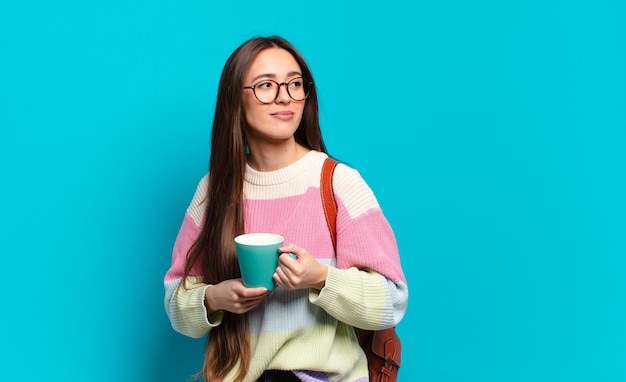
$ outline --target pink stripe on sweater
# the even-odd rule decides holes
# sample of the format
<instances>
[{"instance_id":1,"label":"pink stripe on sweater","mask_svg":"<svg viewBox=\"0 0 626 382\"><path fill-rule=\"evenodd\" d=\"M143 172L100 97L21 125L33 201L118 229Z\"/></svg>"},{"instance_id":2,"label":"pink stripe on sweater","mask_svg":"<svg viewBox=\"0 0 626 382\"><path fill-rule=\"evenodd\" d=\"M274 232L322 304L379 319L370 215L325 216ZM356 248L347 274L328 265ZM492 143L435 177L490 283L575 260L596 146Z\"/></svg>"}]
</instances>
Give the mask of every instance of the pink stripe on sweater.
<instances>
[{"instance_id":1,"label":"pink stripe on sweater","mask_svg":"<svg viewBox=\"0 0 626 382\"><path fill-rule=\"evenodd\" d=\"M185 214L182 225L177 237L173 251L172 260L172 264L170 268L167 272L164 279L166 281L182 278L186 261L188 251L195 241L201 230L201 228L196 225L192 217L187 212ZM199 275L200 273L199 266L192 270L192 275Z\"/></svg>"},{"instance_id":2,"label":"pink stripe on sweater","mask_svg":"<svg viewBox=\"0 0 626 382\"><path fill-rule=\"evenodd\" d=\"M268 232L283 235L286 244L292 243L304 248L315 257L319 259L331 259L335 255L320 199L318 187L310 187L304 195L268 200L245 200L245 212L246 232ZM373 269L394 281L406 282L401 266L394 233L379 208L373 209L353 219L350 218L340 200L338 200L338 229L337 268L357 267ZM196 226L193 219L186 212L173 252L172 265L165 276L165 281L181 278L183 274L187 253L201 231L201 227ZM195 267L192 275L200 275L199 267Z\"/></svg>"}]
</instances>

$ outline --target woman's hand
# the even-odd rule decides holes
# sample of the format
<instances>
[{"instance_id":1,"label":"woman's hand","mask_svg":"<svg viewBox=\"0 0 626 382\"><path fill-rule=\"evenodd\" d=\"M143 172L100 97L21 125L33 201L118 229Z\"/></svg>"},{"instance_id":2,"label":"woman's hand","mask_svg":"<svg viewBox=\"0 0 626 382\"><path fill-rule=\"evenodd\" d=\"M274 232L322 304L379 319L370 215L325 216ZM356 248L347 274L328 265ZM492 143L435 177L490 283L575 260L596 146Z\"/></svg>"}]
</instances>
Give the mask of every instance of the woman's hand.
<instances>
[{"instance_id":1,"label":"woman's hand","mask_svg":"<svg viewBox=\"0 0 626 382\"><path fill-rule=\"evenodd\" d=\"M282 253L279 257L279 264L277 269L273 276L276 283L288 289L299 289L312 288L320 290L324 287L328 271L328 267L320 263L306 250L293 244L289 244L278 248ZM291 253L295 254L296 259L292 258Z\"/></svg>"},{"instance_id":2,"label":"woman's hand","mask_svg":"<svg viewBox=\"0 0 626 382\"><path fill-rule=\"evenodd\" d=\"M247 288L243 283L241 278L222 281L218 284L208 287L205 292L205 304L209 312L212 313L221 310L232 312L238 314L242 314L256 307L264 298L269 292L266 288L262 287L254 288Z\"/></svg>"}]
</instances>

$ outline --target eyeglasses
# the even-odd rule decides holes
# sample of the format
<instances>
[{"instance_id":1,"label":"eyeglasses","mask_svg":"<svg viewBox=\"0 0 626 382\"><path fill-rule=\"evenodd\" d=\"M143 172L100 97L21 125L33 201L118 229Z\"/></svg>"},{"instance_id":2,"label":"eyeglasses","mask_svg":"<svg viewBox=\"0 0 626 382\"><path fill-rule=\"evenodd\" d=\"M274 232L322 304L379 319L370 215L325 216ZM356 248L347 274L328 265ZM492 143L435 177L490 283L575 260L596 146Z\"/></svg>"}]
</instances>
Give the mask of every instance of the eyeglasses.
<instances>
[{"instance_id":1,"label":"eyeglasses","mask_svg":"<svg viewBox=\"0 0 626 382\"><path fill-rule=\"evenodd\" d=\"M285 85L287 93L292 100L299 101L306 99L309 93L309 87L314 82L306 81L301 77L296 77L287 82L279 83L273 80L267 79L261 81L253 85L242 87L245 89L252 89L254 94L258 101L264 104L268 104L273 103L277 99L282 85Z\"/></svg>"}]
</instances>

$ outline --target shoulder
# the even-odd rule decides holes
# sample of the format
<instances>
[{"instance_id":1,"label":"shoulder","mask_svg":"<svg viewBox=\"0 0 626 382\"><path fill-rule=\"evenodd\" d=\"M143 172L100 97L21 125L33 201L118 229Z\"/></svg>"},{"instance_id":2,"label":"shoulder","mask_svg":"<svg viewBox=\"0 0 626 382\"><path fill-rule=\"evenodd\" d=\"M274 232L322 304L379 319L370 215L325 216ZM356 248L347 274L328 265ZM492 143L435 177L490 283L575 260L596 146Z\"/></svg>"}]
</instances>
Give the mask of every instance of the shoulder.
<instances>
[{"instance_id":1,"label":"shoulder","mask_svg":"<svg viewBox=\"0 0 626 382\"><path fill-rule=\"evenodd\" d=\"M333 175L333 188L336 197L344 206L352 217L360 215L370 210L380 208L379 204L375 196L373 191L362 176L358 170L343 163L339 163L337 166Z\"/></svg>"},{"instance_id":2,"label":"shoulder","mask_svg":"<svg viewBox=\"0 0 626 382\"><path fill-rule=\"evenodd\" d=\"M209 175L205 174L199 182L192 200L187 210L187 212L194 221L197 226L200 226L202 222L206 208L208 187L208 181Z\"/></svg>"}]
</instances>

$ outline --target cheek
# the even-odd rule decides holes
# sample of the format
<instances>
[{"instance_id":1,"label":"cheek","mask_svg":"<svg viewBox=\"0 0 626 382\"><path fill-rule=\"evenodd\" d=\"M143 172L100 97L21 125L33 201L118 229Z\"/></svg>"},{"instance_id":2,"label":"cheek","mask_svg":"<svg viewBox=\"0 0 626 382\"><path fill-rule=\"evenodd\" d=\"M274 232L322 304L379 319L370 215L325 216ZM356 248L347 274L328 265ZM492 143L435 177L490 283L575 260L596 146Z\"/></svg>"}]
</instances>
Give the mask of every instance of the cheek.
<instances>
[{"instance_id":1,"label":"cheek","mask_svg":"<svg viewBox=\"0 0 626 382\"><path fill-rule=\"evenodd\" d=\"M303 118L304 116L304 105L302 105L298 110L298 112L300 116L300 118Z\"/></svg>"},{"instance_id":2,"label":"cheek","mask_svg":"<svg viewBox=\"0 0 626 382\"><path fill-rule=\"evenodd\" d=\"M248 125L253 121L255 120L256 110L255 105L251 103L248 99L244 99L242 102L242 111L241 111L243 119L247 122Z\"/></svg>"},{"instance_id":3,"label":"cheek","mask_svg":"<svg viewBox=\"0 0 626 382\"><path fill-rule=\"evenodd\" d=\"M260 115L259 111L253 107L245 107L242 112L245 120L246 121L248 125L254 125L256 121L259 121Z\"/></svg>"}]
</instances>

